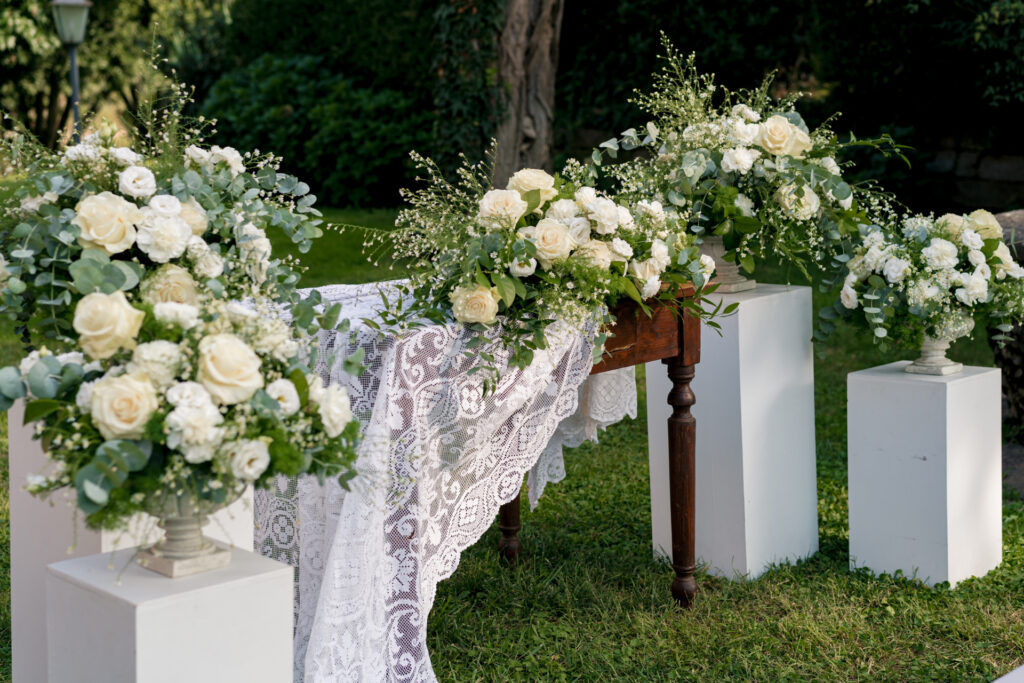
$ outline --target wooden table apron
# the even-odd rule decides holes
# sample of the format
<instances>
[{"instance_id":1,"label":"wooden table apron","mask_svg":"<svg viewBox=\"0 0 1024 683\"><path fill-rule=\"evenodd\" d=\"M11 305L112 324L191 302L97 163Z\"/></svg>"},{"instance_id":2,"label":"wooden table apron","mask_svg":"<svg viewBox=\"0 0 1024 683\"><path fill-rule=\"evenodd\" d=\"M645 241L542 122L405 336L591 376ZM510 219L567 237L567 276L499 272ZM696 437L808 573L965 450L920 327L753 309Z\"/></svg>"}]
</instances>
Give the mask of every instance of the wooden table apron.
<instances>
[{"instance_id":1,"label":"wooden table apron","mask_svg":"<svg viewBox=\"0 0 1024 683\"><path fill-rule=\"evenodd\" d=\"M691 606L696 591L694 523L695 505L695 438L696 422L691 412L695 397L690 386L700 354L700 320L686 312L682 318L669 306L656 305L650 318L630 301L612 310L616 320L601 363L594 366L591 375L658 360L667 364L672 387L667 400L674 410L668 421L669 440L670 514L672 533L672 560L675 576L672 585L673 598L683 607ZM520 531L520 501L518 497L499 508L499 527L502 535L499 544L499 552L513 564L521 552Z\"/></svg>"}]
</instances>

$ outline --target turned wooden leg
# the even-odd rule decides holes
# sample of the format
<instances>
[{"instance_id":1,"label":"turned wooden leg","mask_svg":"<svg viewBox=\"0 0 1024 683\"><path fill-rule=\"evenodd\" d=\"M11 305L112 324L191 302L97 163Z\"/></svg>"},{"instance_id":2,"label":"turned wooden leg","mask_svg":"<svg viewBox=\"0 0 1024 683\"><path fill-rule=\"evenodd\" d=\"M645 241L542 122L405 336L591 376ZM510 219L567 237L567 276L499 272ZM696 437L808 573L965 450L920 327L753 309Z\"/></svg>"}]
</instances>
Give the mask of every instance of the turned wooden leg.
<instances>
[{"instance_id":1,"label":"turned wooden leg","mask_svg":"<svg viewBox=\"0 0 1024 683\"><path fill-rule=\"evenodd\" d=\"M665 360L672 385L667 401L674 409L668 421L669 443L670 511L672 534L672 561L676 576L672 584L672 594L680 606L691 607L697 588L694 577L695 567L695 432L696 422L690 410L696 401L690 385L695 373L694 365L685 363L683 356Z\"/></svg>"},{"instance_id":2,"label":"turned wooden leg","mask_svg":"<svg viewBox=\"0 0 1024 683\"><path fill-rule=\"evenodd\" d=\"M501 506L499 510L499 528L502 535L499 541L498 547L500 555L513 566L517 561L521 551L521 542L518 535L521 528L520 513L520 497L518 493L515 499Z\"/></svg>"}]
</instances>

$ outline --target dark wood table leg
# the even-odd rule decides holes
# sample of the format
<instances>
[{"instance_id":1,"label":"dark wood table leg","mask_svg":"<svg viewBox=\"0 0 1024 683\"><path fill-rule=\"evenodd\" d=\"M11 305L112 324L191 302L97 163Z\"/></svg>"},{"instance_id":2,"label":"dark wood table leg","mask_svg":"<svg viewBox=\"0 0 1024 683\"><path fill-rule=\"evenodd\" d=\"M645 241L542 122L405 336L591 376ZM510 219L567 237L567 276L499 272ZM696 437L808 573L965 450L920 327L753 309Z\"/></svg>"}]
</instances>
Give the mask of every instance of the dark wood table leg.
<instances>
[{"instance_id":1,"label":"dark wood table leg","mask_svg":"<svg viewBox=\"0 0 1024 683\"><path fill-rule=\"evenodd\" d=\"M518 492L515 499L501 506L499 510L499 528L502 534L498 546L499 554L513 566L517 561L522 547L518 534L521 528L520 513L520 496Z\"/></svg>"},{"instance_id":2,"label":"dark wood table leg","mask_svg":"<svg viewBox=\"0 0 1024 683\"><path fill-rule=\"evenodd\" d=\"M667 400L674 410L668 421L669 440L670 513L672 532L672 561L676 576L672 584L672 595L682 607L691 607L697 588L694 576L695 568L695 435L696 421L690 410L695 403L695 397L690 385L695 373L695 365L686 363L684 355L664 360L673 386Z\"/></svg>"}]
</instances>

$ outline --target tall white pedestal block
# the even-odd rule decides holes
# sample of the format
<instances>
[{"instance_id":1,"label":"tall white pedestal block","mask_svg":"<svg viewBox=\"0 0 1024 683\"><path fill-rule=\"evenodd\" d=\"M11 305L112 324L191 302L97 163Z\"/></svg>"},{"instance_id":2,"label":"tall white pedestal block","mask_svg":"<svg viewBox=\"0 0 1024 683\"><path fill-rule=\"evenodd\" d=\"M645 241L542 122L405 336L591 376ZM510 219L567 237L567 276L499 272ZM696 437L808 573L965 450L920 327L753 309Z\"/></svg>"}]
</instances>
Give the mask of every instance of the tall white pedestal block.
<instances>
[{"instance_id":1,"label":"tall white pedestal block","mask_svg":"<svg viewBox=\"0 0 1024 683\"><path fill-rule=\"evenodd\" d=\"M292 619L293 571L290 566L235 548L229 567L173 580L130 563L121 574L134 549L117 551L112 568L109 554L92 555L49 565L46 580L46 612L48 627L48 683L226 683L233 680L249 683L281 683L292 679Z\"/></svg>"},{"instance_id":2,"label":"tall white pedestal block","mask_svg":"<svg viewBox=\"0 0 1024 683\"><path fill-rule=\"evenodd\" d=\"M818 544L811 289L760 284L752 291L712 296L725 304L740 303L735 315L720 319L722 334L706 327L702 331L701 357L692 386L697 401L692 411L697 421L696 456L695 546L698 561L706 564L710 573L730 578L757 578L773 563L798 560L816 553ZM653 538L655 553L670 556L671 544L668 478L666 421L671 411L665 400L672 386L663 363L648 363L647 384Z\"/></svg>"},{"instance_id":3,"label":"tall white pedestal block","mask_svg":"<svg viewBox=\"0 0 1024 683\"><path fill-rule=\"evenodd\" d=\"M948 376L909 375L902 370L910 362L897 362L848 375L848 435L850 556L851 568L866 567L877 573L902 573L931 585L947 581L953 586L970 576L983 576L1002 561L1001 375L999 369L967 367L959 374Z\"/></svg>"},{"instance_id":4,"label":"tall white pedestal block","mask_svg":"<svg viewBox=\"0 0 1024 683\"><path fill-rule=\"evenodd\" d=\"M31 428L23 426L23 404L18 402L9 413L9 467L12 627L13 683L39 683L46 680L45 579L47 565L65 559L103 553L153 542L160 537L161 532L151 517L139 515L126 532L95 531L86 528L81 515L75 516L73 494L55 495L48 501L31 496L23 490L28 475L48 472L48 462L38 441L33 441ZM253 549L254 524L252 491L248 490L238 502L214 515L204 530L207 536L246 550Z\"/></svg>"}]
</instances>

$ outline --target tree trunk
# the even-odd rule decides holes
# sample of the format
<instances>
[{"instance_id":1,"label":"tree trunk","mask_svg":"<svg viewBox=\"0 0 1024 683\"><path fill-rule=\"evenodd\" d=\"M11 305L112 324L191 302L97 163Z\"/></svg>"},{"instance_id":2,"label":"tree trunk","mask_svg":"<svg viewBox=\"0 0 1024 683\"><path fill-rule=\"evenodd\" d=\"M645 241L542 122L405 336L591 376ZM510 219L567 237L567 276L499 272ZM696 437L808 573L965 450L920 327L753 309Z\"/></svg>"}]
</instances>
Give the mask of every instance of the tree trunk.
<instances>
[{"instance_id":1,"label":"tree trunk","mask_svg":"<svg viewBox=\"0 0 1024 683\"><path fill-rule=\"evenodd\" d=\"M498 122L494 181L495 187L504 187L512 173L523 167L541 168L550 171L552 167L553 118L559 38L564 6L563 0L507 0L505 25L499 43L498 74L505 105L499 112L503 118Z\"/></svg>"}]
</instances>

